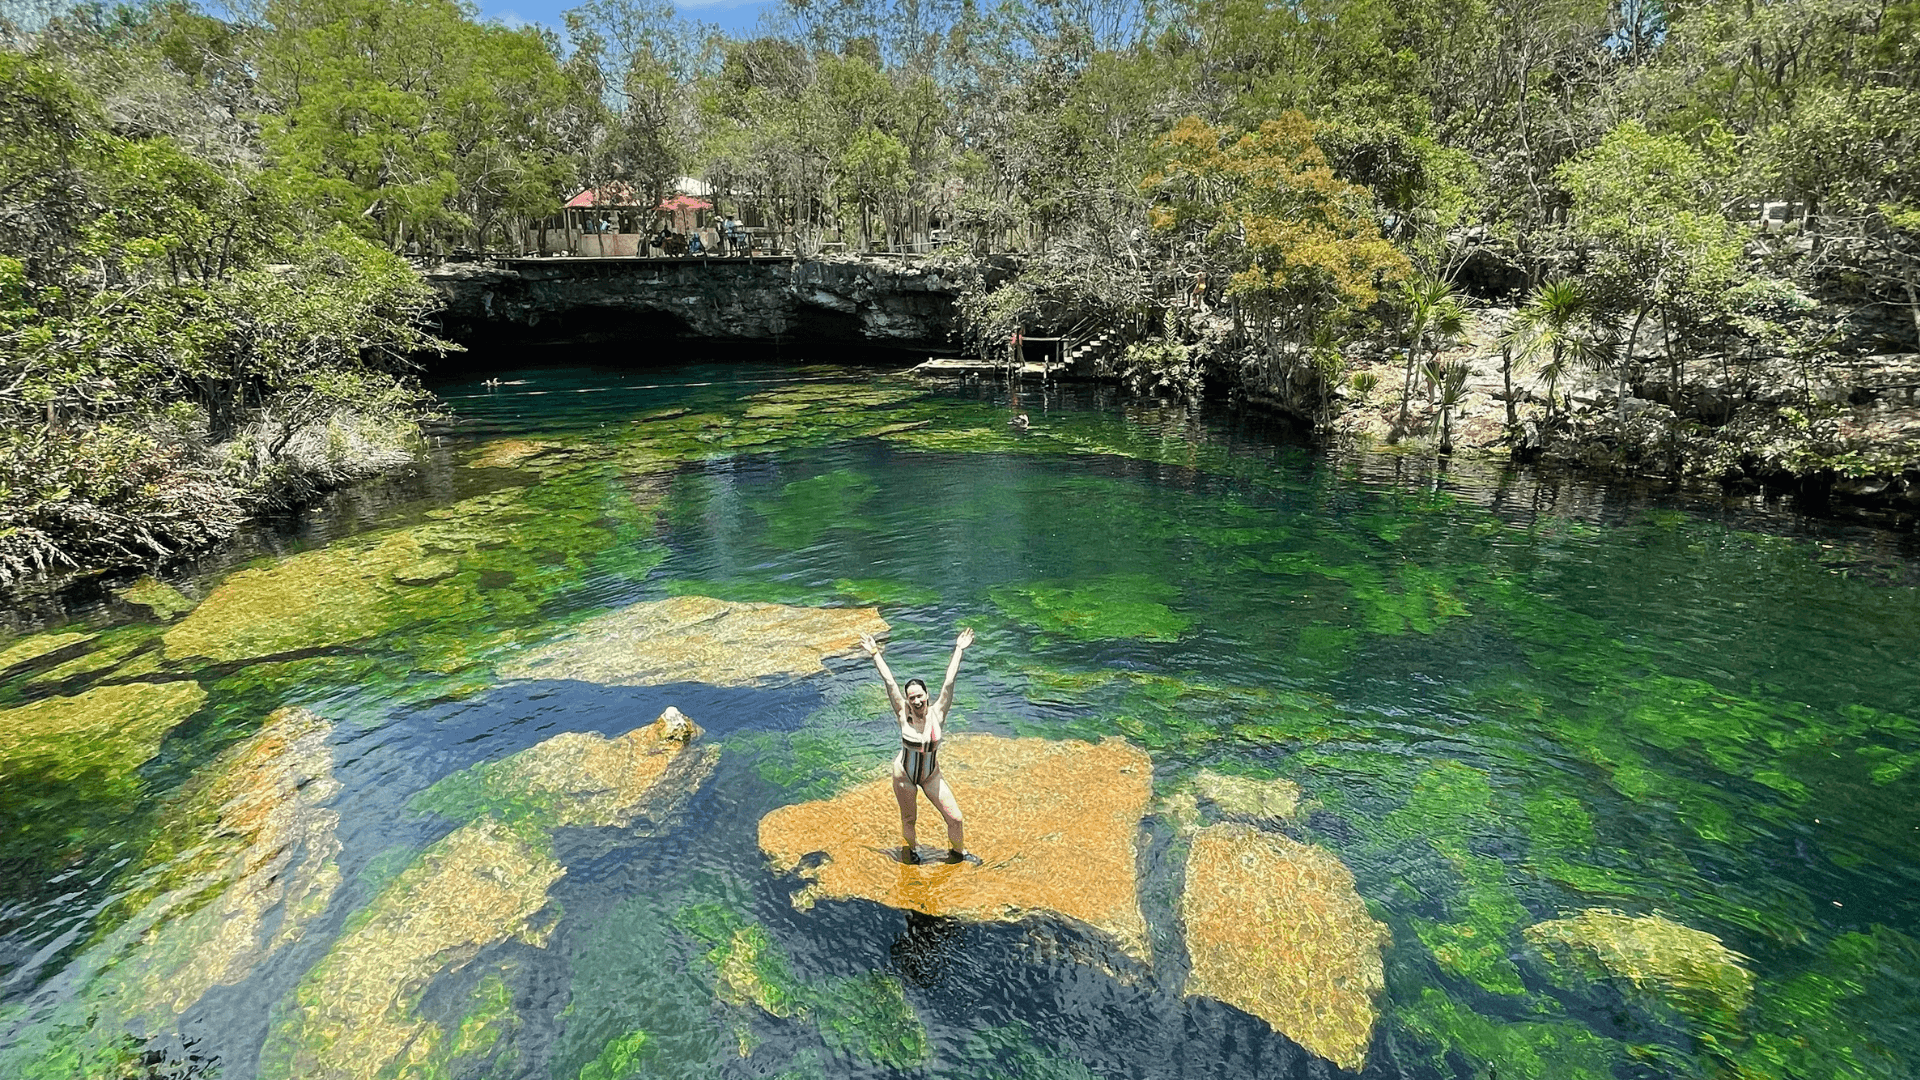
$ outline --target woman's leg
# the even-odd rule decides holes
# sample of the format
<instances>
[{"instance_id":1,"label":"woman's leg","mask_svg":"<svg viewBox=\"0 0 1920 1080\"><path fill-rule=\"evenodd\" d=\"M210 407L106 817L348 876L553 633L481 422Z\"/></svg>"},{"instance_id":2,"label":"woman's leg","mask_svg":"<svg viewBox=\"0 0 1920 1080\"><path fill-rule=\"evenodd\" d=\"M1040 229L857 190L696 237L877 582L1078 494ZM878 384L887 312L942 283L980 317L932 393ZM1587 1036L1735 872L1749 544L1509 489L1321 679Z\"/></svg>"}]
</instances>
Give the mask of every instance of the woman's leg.
<instances>
[{"instance_id":1,"label":"woman's leg","mask_svg":"<svg viewBox=\"0 0 1920 1080\"><path fill-rule=\"evenodd\" d=\"M945 819L950 849L965 855L962 814L956 800L941 771L937 768L923 783L922 788Z\"/></svg>"},{"instance_id":2,"label":"woman's leg","mask_svg":"<svg viewBox=\"0 0 1920 1080\"><path fill-rule=\"evenodd\" d=\"M916 844L916 832L917 804L918 788L906 777L903 752L896 755L892 768L892 785L900 811L902 836L905 847L911 852Z\"/></svg>"}]
</instances>

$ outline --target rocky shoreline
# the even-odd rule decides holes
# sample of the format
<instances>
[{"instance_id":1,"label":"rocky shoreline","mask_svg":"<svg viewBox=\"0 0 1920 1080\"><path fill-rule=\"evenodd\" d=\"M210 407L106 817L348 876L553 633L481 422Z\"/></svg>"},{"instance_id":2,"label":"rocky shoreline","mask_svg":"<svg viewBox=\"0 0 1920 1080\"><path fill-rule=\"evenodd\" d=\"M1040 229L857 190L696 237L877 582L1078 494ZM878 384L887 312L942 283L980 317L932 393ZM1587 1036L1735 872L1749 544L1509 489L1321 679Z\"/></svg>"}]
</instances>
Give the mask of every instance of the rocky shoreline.
<instances>
[{"instance_id":1,"label":"rocky shoreline","mask_svg":"<svg viewBox=\"0 0 1920 1080\"><path fill-rule=\"evenodd\" d=\"M1792 496L1797 510L1816 515L1857 510L1890 515L1892 524L1909 527L1920 508L1920 353L1865 354L1802 366L1787 359L1747 360L1737 368L1716 358L1689 363L1676 391L1663 342L1655 338L1639 351L1641 361L1627 382L1624 402L1611 373L1575 372L1556 389L1570 404L1554 430L1544 430L1546 380L1536 372L1514 372L1510 410L1499 339L1514 310L1492 306L1474 312L1458 342L1438 355L1441 362L1465 365L1470 372L1457 405L1443 424L1437 394L1417 372L1408 427L1396 433L1404 368L1397 354L1375 343L1358 343L1351 379L1338 390L1344 405L1331 425L1334 440L1366 448L1440 454L1444 426L1453 450L1497 454L1527 463L1569 469L1600 482L1625 479L1718 485L1729 493ZM1508 428L1513 420L1520 434L1517 445Z\"/></svg>"}]
</instances>

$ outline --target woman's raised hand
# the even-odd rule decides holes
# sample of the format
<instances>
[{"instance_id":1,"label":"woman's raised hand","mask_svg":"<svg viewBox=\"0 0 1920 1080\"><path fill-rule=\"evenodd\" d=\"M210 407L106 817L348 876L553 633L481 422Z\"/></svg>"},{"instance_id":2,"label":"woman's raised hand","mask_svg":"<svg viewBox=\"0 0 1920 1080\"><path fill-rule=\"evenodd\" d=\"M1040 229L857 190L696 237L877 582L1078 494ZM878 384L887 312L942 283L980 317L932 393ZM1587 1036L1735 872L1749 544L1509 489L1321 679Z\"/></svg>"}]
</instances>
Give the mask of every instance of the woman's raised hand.
<instances>
[{"instance_id":1,"label":"woman's raised hand","mask_svg":"<svg viewBox=\"0 0 1920 1080\"><path fill-rule=\"evenodd\" d=\"M881 646L870 633L861 632L859 636L859 643L864 651L870 656L877 656L881 650Z\"/></svg>"},{"instance_id":2,"label":"woman's raised hand","mask_svg":"<svg viewBox=\"0 0 1920 1080\"><path fill-rule=\"evenodd\" d=\"M956 639L956 648L963 650L971 646L974 641L974 631L970 628L964 628Z\"/></svg>"}]
</instances>

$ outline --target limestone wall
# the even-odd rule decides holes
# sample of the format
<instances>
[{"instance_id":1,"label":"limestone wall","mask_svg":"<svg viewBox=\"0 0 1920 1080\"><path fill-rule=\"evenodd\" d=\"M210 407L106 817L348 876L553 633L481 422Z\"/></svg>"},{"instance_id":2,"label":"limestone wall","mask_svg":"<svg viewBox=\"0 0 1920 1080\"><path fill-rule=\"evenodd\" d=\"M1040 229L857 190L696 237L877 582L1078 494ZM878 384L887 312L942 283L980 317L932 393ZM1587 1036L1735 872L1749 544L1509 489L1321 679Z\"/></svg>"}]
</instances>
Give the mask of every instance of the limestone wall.
<instances>
[{"instance_id":1,"label":"limestone wall","mask_svg":"<svg viewBox=\"0 0 1920 1080\"><path fill-rule=\"evenodd\" d=\"M954 324L953 304L960 288L955 269L927 262L849 258L825 259L685 257L601 259L564 258L508 260L495 264L451 264L428 271L427 278L444 299L443 329L452 338L468 345L528 336L551 340L701 340L727 342L832 343L917 349L944 345Z\"/></svg>"}]
</instances>

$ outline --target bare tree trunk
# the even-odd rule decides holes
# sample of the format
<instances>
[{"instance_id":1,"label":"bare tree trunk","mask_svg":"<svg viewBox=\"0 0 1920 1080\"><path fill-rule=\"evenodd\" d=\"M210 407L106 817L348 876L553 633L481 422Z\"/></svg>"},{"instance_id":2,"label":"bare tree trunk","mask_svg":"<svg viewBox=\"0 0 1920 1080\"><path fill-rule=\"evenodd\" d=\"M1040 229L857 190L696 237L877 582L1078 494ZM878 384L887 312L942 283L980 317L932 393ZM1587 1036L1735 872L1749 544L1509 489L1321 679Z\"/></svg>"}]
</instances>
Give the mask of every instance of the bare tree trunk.
<instances>
[{"instance_id":1,"label":"bare tree trunk","mask_svg":"<svg viewBox=\"0 0 1920 1080\"><path fill-rule=\"evenodd\" d=\"M1617 422L1623 429L1627 419L1626 410L1628 372L1632 364L1638 335L1649 312L1649 308L1643 306L1637 314L1629 334L1624 355L1619 365L1617 384Z\"/></svg>"},{"instance_id":2,"label":"bare tree trunk","mask_svg":"<svg viewBox=\"0 0 1920 1080\"><path fill-rule=\"evenodd\" d=\"M1512 345L1503 341L1501 371L1502 375L1507 428L1510 437L1518 428L1516 407L1511 376L1512 370Z\"/></svg>"}]
</instances>

